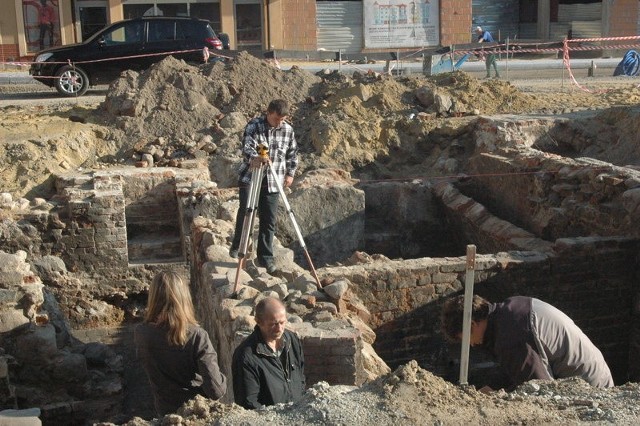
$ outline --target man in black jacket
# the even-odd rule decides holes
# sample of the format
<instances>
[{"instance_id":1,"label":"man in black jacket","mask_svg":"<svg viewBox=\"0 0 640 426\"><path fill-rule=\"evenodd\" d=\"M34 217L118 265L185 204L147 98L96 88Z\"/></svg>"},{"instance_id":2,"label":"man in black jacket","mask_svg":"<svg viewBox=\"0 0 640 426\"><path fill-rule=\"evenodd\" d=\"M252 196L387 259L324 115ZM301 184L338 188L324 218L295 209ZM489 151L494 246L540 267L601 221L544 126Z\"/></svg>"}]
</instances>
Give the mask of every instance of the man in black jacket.
<instances>
[{"instance_id":1,"label":"man in black jacket","mask_svg":"<svg viewBox=\"0 0 640 426\"><path fill-rule=\"evenodd\" d=\"M614 383L608 366L601 352L569 317L553 306L535 298L519 296L508 298L501 303L493 304L477 295L473 297L470 346L481 346L495 355L505 373L510 377L512 388L532 379L550 380L578 376L594 387L613 387ZM459 341L462 333L462 321L464 306L464 295L446 301L443 311L442 318L443 331L448 338Z\"/></svg>"},{"instance_id":2,"label":"man in black jacket","mask_svg":"<svg viewBox=\"0 0 640 426\"><path fill-rule=\"evenodd\" d=\"M282 302L275 298L264 298L256 305L255 310L256 327L252 334L245 339L234 352L232 366L234 397L236 403L248 409L256 409L264 406L290 402L299 400L305 391L304 356L300 340L293 332L284 329L287 322L286 309Z\"/></svg>"}]
</instances>

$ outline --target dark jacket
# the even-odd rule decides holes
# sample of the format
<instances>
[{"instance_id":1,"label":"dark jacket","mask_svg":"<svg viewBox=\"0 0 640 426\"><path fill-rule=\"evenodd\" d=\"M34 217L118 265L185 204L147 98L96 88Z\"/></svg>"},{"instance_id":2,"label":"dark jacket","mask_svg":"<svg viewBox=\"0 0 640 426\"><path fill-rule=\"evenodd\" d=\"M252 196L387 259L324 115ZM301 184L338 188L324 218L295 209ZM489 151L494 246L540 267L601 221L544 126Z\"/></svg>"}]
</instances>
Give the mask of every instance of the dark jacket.
<instances>
[{"instance_id":1,"label":"dark jacket","mask_svg":"<svg viewBox=\"0 0 640 426\"><path fill-rule=\"evenodd\" d=\"M147 374L154 397L155 408L159 416L169 413L173 413L185 402L199 394L212 399L219 399L226 393L226 377L220 372L217 360L217 354L206 331L197 325L189 329L188 339L185 345L181 347L168 344L167 329L148 323L142 323L137 326L134 333L134 338L137 356L140 360Z\"/></svg>"},{"instance_id":2,"label":"dark jacket","mask_svg":"<svg viewBox=\"0 0 640 426\"><path fill-rule=\"evenodd\" d=\"M483 345L495 355L504 371L511 380L512 388L532 379L548 380L576 376L597 387L612 387L613 383L610 371L600 351L570 318L555 307L537 299L528 297L516 296L497 304L490 305L487 328L484 337Z\"/></svg>"},{"instance_id":3,"label":"dark jacket","mask_svg":"<svg viewBox=\"0 0 640 426\"><path fill-rule=\"evenodd\" d=\"M300 399L305 390L304 357L300 339L292 332L286 329L283 334L284 344L282 354L279 358L264 341L257 325L252 334L246 338L234 352L232 366L234 397L237 404L249 409L255 409L264 406L296 401Z\"/></svg>"}]
</instances>

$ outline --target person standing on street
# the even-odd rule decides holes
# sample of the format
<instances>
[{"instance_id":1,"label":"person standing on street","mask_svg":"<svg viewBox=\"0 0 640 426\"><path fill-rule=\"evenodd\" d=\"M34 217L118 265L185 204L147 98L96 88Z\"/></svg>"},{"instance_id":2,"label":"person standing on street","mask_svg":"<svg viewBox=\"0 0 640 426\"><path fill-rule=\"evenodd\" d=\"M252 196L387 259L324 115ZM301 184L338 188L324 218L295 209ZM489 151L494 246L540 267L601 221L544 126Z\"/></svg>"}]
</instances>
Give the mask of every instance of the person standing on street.
<instances>
[{"instance_id":1,"label":"person standing on street","mask_svg":"<svg viewBox=\"0 0 640 426\"><path fill-rule=\"evenodd\" d=\"M485 56L486 78L490 78L490 67L493 66L495 73L495 78L500 78L500 76L497 68L496 57L494 53L490 53ZM485 42L487 43L491 43L495 42L490 32L483 30L481 26L476 26L476 33L478 37L477 42L481 43Z\"/></svg>"},{"instance_id":2,"label":"person standing on street","mask_svg":"<svg viewBox=\"0 0 640 426\"><path fill-rule=\"evenodd\" d=\"M283 188L291 186L298 163L297 153L298 147L292 126L285 121L289 113L289 106L286 100L279 99L271 101L265 115L251 120L245 127L242 142L242 150L243 160L239 169L240 205L237 215L234 235L229 254L233 258L237 259L249 193L252 171L268 162L272 163L276 176ZM258 203L259 231L257 249L257 262L259 266L264 266L269 274L273 274L276 270L273 251L273 241L276 229L276 217L279 195L276 183L273 176L266 172L262 183ZM261 157L258 153L258 145L268 146L268 157Z\"/></svg>"},{"instance_id":3,"label":"person standing on street","mask_svg":"<svg viewBox=\"0 0 640 426\"><path fill-rule=\"evenodd\" d=\"M292 402L299 400L305 391L306 383L304 372L304 356L301 343L297 335L285 328L287 321L286 308L278 298L267 297L259 301L255 308L255 319L257 324L252 334L247 337L234 351L232 364L233 386L235 403L249 409L255 409L274 404Z\"/></svg>"},{"instance_id":4,"label":"person standing on street","mask_svg":"<svg viewBox=\"0 0 640 426\"><path fill-rule=\"evenodd\" d=\"M173 413L184 403L199 394L212 399L220 399L226 392L227 382L218 365L217 354L207 332L196 323L189 287L176 272L160 272L154 278L149 290L147 309L143 322L135 328L134 337L137 357L141 362L149 380L154 398L155 409L158 416Z\"/></svg>"},{"instance_id":5,"label":"person standing on street","mask_svg":"<svg viewBox=\"0 0 640 426\"><path fill-rule=\"evenodd\" d=\"M550 380L579 376L592 386L605 388L615 386L610 370L601 352L569 317L553 306L535 298L519 296L509 298L500 303L494 304L477 295L473 297L470 341L470 345L483 347L494 355L511 381L512 389L532 379ZM446 301L442 313L442 330L450 340L461 341L464 306L464 294Z\"/></svg>"}]
</instances>

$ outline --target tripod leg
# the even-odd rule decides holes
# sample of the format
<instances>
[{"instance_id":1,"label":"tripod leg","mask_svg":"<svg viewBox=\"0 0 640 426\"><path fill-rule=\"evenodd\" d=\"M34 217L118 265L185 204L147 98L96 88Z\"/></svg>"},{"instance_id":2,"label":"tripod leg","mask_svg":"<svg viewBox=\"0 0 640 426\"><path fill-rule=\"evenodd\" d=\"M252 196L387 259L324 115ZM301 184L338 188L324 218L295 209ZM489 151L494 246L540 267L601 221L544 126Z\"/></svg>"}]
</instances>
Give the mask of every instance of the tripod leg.
<instances>
[{"instance_id":1,"label":"tripod leg","mask_svg":"<svg viewBox=\"0 0 640 426\"><path fill-rule=\"evenodd\" d=\"M272 164L268 162L269 171L276 185L281 198L294 228L296 235L303 250L318 288L322 288L321 284L310 256L307 249L305 242L290 205L287 199L281 184L276 174Z\"/></svg>"},{"instance_id":2,"label":"tripod leg","mask_svg":"<svg viewBox=\"0 0 640 426\"><path fill-rule=\"evenodd\" d=\"M247 253L257 210L259 199L260 187L264 174L263 167L253 172L247 201L246 212L244 219L238 254L240 258L244 257Z\"/></svg>"},{"instance_id":3,"label":"tripod leg","mask_svg":"<svg viewBox=\"0 0 640 426\"><path fill-rule=\"evenodd\" d=\"M234 285L233 295L236 295L238 289L240 272L243 268L245 264L247 252L257 210L259 200L260 188L264 174L264 167L261 167L253 171L249 191L247 202L246 211L244 219L240 243L238 254L239 258Z\"/></svg>"}]
</instances>

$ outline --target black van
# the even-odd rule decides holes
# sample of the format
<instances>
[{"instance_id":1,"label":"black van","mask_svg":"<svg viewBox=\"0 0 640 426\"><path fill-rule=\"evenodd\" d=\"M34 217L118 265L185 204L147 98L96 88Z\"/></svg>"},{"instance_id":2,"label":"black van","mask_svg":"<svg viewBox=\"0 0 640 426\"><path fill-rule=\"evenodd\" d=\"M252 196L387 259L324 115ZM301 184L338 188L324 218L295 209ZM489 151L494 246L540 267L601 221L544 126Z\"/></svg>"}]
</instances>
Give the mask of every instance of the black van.
<instances>
[{"instance_id":1,"label":"black van","mask_svg":"<svg viewBox=\"0 0 640 426\"><path fill-rule=\"evenodd\" d=\"M90 85L109 83L119 76L122 71L128 69L140 71L169 55L190 62L203 62L203 49L219 50L223 48L222 43L207 21L189 18L161 17L144 17L115 23L98 32L82 43L52 48L38 52L30 69L30 74L37 80L51 87L55 87L60 94L66 96L79 96L85 93Z\"/></svg>"}]
</instances>

